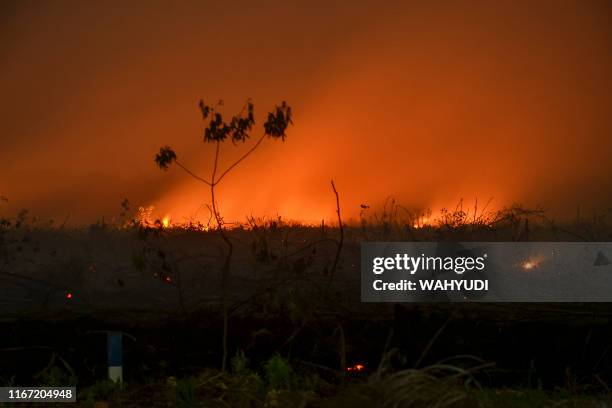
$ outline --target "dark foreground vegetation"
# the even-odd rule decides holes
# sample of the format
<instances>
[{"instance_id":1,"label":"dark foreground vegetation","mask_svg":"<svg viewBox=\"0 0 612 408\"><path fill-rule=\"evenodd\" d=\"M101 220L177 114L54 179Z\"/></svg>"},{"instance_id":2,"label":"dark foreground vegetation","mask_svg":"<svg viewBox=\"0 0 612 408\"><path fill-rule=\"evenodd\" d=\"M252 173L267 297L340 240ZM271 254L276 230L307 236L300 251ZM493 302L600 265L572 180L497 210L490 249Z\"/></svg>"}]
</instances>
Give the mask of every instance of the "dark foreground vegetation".
<instances>
[{"instance_id":1,"label":"dark foreground vegetation","mask_svg":"<svg viewBox=\"0 0 612 408\"><path fill-rule=\"evenodd\" d=\"M78 230L41 224L24 213L16 218L3 220L0 229L0 277L2 281L0 359L0 385L77 385L80 406L223 407L362 407L611 407L612 359L612 308L607 304L362 304L359 299L359 244L364 241L611 241L612 229L605 214L561 224L548 220L543 211L529 211L516 207L497 212L452 210L431 221L426 214L412 213L390 203L381 214L369 217L366 212L354 225L308 227L275 220L250 220L225 231L234 246L227 283L222 285L219 273L226 256L224 243L215 228L193 222L171 227L125 215ZM124 385L106 382L106 332L124 332Z\"/></svg>"}]
</instances>

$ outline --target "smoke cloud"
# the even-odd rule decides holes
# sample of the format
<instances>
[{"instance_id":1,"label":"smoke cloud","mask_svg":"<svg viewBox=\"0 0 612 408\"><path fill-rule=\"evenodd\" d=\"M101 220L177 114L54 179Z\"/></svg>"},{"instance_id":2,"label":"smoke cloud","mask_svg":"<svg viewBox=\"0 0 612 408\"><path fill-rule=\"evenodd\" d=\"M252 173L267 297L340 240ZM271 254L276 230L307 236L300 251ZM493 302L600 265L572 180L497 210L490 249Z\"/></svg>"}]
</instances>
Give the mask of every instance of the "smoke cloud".
<instances>
[{"instance_id":1,"label":"smoke cloud","mask_svg":"<svg viewBox=\"0 0 612 408\"><path fill-rule=\"evenodd\" d=\"M222 99L228 115L240 109L246 98L253 98L259 126L273 105L287 99L296 114L286 142L267 140L254 155L228 176L218 190L221 209L227 220L243 220L247 214L277 216L311 222L334 218L335 200L328 181L334 178L346 217L358 217L361 203L377 208L390 196L410 208L454 207L459 199L484 202L493 197L495 207L520 202L528 206L543 205L559 216L574 215L576 207L610 209L612 193L609 158L612 146L612 11L609 2L543 1L526 3L509 1L381 2L150 2L146 3L54 1L3 3L0 13L0 87L2 91L0 133L0 194L10 199L6 212L28 207L33 215L79 224L118 214L124 196L137 206L154 205L159 216L207 218L208 190L175 167L161 173L152 160L159 147L168 143L197 174L209 175L213 147L202 142L203 124L196 104L201 97L210 102ZM221 151L226 166L249 146L227 144Z\"/></svg>"}]
</instances>

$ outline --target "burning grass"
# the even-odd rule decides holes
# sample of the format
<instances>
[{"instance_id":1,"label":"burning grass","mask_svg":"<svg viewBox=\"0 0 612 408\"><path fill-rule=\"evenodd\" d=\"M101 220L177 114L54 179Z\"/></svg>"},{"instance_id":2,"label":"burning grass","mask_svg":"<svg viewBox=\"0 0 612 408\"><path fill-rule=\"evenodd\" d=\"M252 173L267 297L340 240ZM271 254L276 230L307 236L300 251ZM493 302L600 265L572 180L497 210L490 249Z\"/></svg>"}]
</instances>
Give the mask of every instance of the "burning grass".
<instances>
[{"instance_id":1,"label":"burning grass","mask_svg":"<svg viewBox=\"0 0 612 408\"><path fill-rule=\"evenodd\" d=\"M26 213L0 222L0 275L5 287L2 316L19 340L4 339L4 349L23 348L32 357L39 352L43 361L18 374L18 379L30 378L48 364L48 353L57 353L66 364L46 374L60 375L68 365L77 377L83 405L104 400L122 406L358 406L439 407L548 406L598 406L609 401L610 360L606 353L610 307L526 305L419 305L402 309L389 305L360 304L357 262L361 241L487 241L612 240L612 227L605 216L563 225L548 219L543 211L523 209L517 206L494 212L443 211L439 218L414 214L391 202L381 214L363 214L360 221L344 225L342 242L338 227L327 225L305 226L280 219L249 219L243 224L225 224L225 230L234 247L228 303L228 347L234 355L228 370L217 371L220 349L219 266L224 254L218 231L209 223L175 223L170 215L157 221L127 211L117 219L74 230L36 221ZM98 381L105 377L104 361L95 362L84 334L110 328L139 332L128 356L127 386L122 390ZM494 368L481 359L466 365L442 360L450 355L462 354L467 350L497 364ZM45 335L14 324L29 320L33 326L49 325ZM2 373L7 384L17 368L7 360ZM520 264L527 271L537 268L538 260L529 258ZM71 333L54 344L32 344L50 341L61 333ZM534 328L524 329L524 323L536 321ZM51 321L64 322L62 327L53 327ZM520 347L509 338L522 338ZM390 357L380 363L382 352ZM515 370L509 378L504 370ZM386 352L392 345L398 352Z\"/></svg>"}]
</instances>

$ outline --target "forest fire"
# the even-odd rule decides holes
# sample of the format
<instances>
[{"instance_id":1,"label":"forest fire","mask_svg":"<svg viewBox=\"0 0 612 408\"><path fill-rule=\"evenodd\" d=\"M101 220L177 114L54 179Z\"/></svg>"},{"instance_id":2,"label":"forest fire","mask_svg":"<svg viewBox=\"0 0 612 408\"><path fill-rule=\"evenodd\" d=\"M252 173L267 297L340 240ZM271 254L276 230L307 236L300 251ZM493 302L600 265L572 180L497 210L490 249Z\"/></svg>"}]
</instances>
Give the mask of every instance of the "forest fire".
<instances>
[{"instance_id":1,"label":"forest fire","mask_svg":"<svg viewBox=\"0 0 612 408\"><path fill-rule=\"evenodd\" d=\"M561 27L574 28L556 31L551 24L541 33L536 13L525 18L520 33L510 29L518 20L517 7L505 2L509 25L494 25L476 49L472 42L482 34L478 24L459 24L466 18L498 19L492 3L472 13L456 5L434 12L432 5L407 3L405 9L391 11L384 6L390 20L404 18L412 23L355 26L355 36L314 37L307 53L287 50L258 31L262 49L237 64L231 58L219 62L218 70L235 74L219 76L213 88L206 78L216 73L205 56L216 44L208 41L176 42L186 45L179 54L167 42L179 38L183 29L198 32L202 20L210 17L189 1L181 6L190 9L186 22L152 33L159 43L153 50L134 49L129 58L117 53L118 45L105 42L107 33L99 27L88 27L93 47L84 47L80 35L67 43L60 32L52 32L52 43L67 45L51 52L36 33L43 25L25 23L34 12L25 6L14 18L21 23L5 27L17 43L10 51L39 57L39 64L11 54L3 77L13 96L3 110L10 113L0 158L9 165L3 171L1 194L7 197L6 212L28 208L40 218L62 220L70 213L69 223L80 225L114 213L116 198L127 194L134 203L155 202L178 218L200 206L203 194L191 180L174 175L161 180L149 161L154 149L173 135L192 171L205 175L214 156L214 149L198 152L200 128L194 97L225 97L228 114L239 110L245 96L256 90L258 126L264 110L273 103L271 95L282 95L294 103L299 116L289 144L279 156L276 147L268 146L244 164L246 176L228 178L219 195L224 217L235 220L249 213L261 215L278 211L284 216L314 222L334 214L326 179L336 178L345 217L359 217L359 203L379 201L391 193L405 205L430 206L465 193L485 199L493 195L502 205L540 203L568 216L574 214L578 196L584 205L600 207L609 201L610 190L605 152L610 151L610 126L602 110L609 105L609 25L592 25L586 17L594 4L576 2L566 8L553 8ZM82 26L85 16L105 14L95 3L63 16L63 27ZM79 54L87 50L73 65L74 74L59 75L54 89L45 88L45 73L65 71L57 62ZM449 23L437 30L419 30L431 12ZM287 63L278 72L254 61L272 61L287 51ZM222 150L223 158L234 159L247 147L240 143ZM146 63L151 52L174 55L159 66ZM126 23L118 32L118 38L130 38L143 32ZM109 118L103 130L88 118L95 112L106 112ZM123 149L113 148L107 134L127 135ZM137 104L154 89L159 93L158 104ZM90 89L81 87L79 74L92 69ZM405 152L417 152L410 166L397 166ZM234 80L251 76L263 79L266 87ZM99 157L116 157L105 164L105 173L98 173ZM247 209L241 205L254 182L258 193L250 195ZM87 205L65 197L82 197L85 190L91 198ZM33 38L19 35L19 27L31 27ZM553 170L560 175L549 184L542 178ZM64 151L78 152L71 161L60 160ZM27 124L32 111L41 112L36 124ZM106 56L108 63L89 65L98 56ZM173 212L172 204L177 201L188 210ZM38 182L32 185L23 181L36 173ZM44 98L31 98L41 88L46 90ZM555 135L562 142L551 145L548 135ZM14 163L20 163L33 174L23 173ZM397 43L376 41L380 38L397 38ZM134 79L132 71L150 73ZM525 42L532 32L540 40ZM410 53L395 49L401 42ZM40 147L28 150L26 140ZM410 118L405 120L404 107L409 107ZM500 47L495 38L509 40ZM208 26L223 25L220 18ZM117 176L117 183L102 182ZM88 191L89 185L97 185L96 192ZM161 76L168 81L149 82ZM294 30L287 38L298 39ZM33 109L19 109L29 103Z\"/></svg>"},{"instance_id":2,"label":"forest fire","mask_svg":"<svg viewBox=\"0 0 612 408\"><path fill-rule=\"evenodd\" d=\"M612 182L609 159L612 143L612 1L401 1L313 2L309 1L229 2L206 0L123 2L0 2L2 121L0 152L0 332L0 406L67 403L91 407L424 407L573 406L612 407Z\"/></svg>"}]
</instances>

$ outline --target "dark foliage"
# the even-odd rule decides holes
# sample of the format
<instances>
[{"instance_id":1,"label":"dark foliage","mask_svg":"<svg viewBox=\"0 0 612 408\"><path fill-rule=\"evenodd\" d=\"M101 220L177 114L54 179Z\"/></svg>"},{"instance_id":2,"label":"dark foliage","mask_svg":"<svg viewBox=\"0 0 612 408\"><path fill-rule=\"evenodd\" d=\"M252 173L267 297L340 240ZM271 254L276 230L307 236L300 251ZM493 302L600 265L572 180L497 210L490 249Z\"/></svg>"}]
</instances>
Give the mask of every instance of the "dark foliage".
<instances>
[{"instance_id":1,"label":"dark foliage","mask_svg":"<svg viewBox=\"0 0 612 408\"><path fill-rule=\"evenodd\" d=\"M255 123L254 118L254 105L249 100L243 109L238 115L234 115L229 122L225 122L221 114L214 111L213 107L207 105L201 100L199 105L202 113L203 119L207 119L209 116L213 116L204 131L204 142L224 142L229 136L233 143L240 142L244 142L248 139L250 131Z\"/></svg>"},{"instance_id":2,"label":"dark foliage","mask_svg":"<svg viewBox=\"0 0 612 408\"><path fill-rule=\"evenodd\" d=\"M165 146L160 149L159 153L155 156L155 161L159 167L163 170L167 170L170 164L177 159L176 153L172 150L170 146Z\"/></svg>"},{"instance_id":3,"label":"dark foliage","mask_svg":"<svg viewBox=\"0 0 612 408\"><path fill-rule=\"evenodd\" d=\"M276 138L280 138L284 141L286 134L285 132L288 126L293 123L292 120L292 112L290 108L284 100L281 105L276 107L274 112L270 112L268 115L268 118L264 125L265 133L271 137Z\"/></svg>"}]
</instances>

